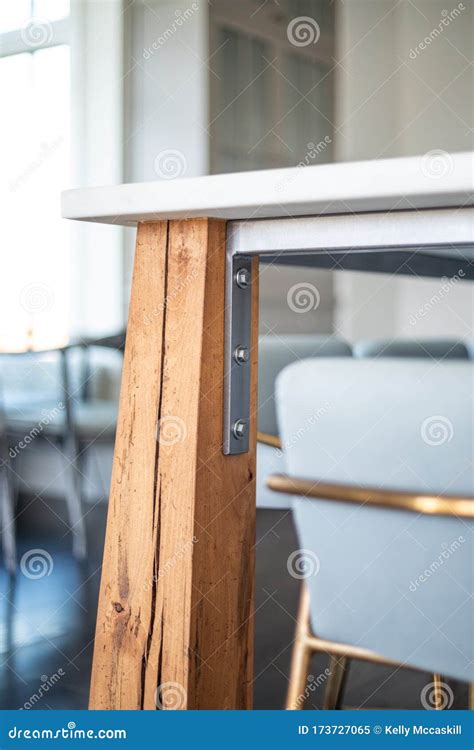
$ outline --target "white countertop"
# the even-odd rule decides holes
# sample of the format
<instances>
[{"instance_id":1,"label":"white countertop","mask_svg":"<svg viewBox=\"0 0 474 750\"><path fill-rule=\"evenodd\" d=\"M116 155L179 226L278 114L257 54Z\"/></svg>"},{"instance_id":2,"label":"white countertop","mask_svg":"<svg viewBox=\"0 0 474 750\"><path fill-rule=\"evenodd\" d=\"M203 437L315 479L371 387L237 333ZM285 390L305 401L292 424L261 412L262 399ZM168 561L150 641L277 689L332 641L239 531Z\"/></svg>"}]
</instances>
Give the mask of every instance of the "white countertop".
<instances>
[{"instance_id":1,"label":"white countertop","mask_svg":"<svg viewBox=\"0 0 474 750\"><path fill-rule=\"evenodd\" d=\"M474 156L472 152L451 154L431 152L421 156L359 162L351 162L180 179L69 190L62 193L62 214L64 218L131 226L140 221L155 221L161 219L207 217L230 219L250 219L390 210L436 208L473 205L474 179Z\"/></svg>"}]
</instances>

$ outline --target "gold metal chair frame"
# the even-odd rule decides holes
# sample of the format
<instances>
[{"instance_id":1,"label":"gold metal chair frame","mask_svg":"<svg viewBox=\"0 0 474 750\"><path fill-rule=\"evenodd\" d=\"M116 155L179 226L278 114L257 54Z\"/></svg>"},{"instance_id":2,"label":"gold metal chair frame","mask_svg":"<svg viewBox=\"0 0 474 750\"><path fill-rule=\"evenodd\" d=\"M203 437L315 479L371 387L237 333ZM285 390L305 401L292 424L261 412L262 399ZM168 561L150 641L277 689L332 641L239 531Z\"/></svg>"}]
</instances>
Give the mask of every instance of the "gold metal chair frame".
<instances>
[{"instance_id":1,"label":"gold metal chair frame","mask_svg":"<svg viewBox=\"0 0 474 750\"><path fill-rule=\"evenodd\" d=\"M310 598L308 588L303 584L300 600L290 671L290 676L285 709L290 710L302 710L311 690L311 683L308 679L310 658L315 653L321 652L329 655L329 674L327 678L323 701L323 710L341 710L343 694L347 679L350 659L355 659L381 665L424 671L412 666L389 659L367 649L319 638L312 633L310 623ZM433 700L435 709L440 711L443 707L443 677L438 673L433 673L434 696ZM474 709L474 684L469 685L469 708Z\"/></svg>"},{"instance_id":2,"label":"gold metal chair frame","mask_svg":"<svg viewBox=\"0 0 474 750\"><path fill-rule=\"evenodd\" d=\"M289 710L302 710L309 690L308 675L310 656L316 652L324 652L330 655L329 673L324 698L323 709L341 709L342 697L348 671L349 659L357 659L374 663L418 670L410 665L390 660L370 650L319 638L310 631L310 597L307 588L303 586L297 620L286 706ZM298 495L325 501L335 501L370 505L431 515L453 515L464 518L474 518L474 498L447 495L439 496L330 483L281 475L271 475L267 481L267 486L274 491L292 495ZM443 681L440 674L433 673L434 693L434 707L438 710L443 709ZM259 433L258 441L277 447L282 446L278 438ZM469 709L474 711L474 682L469 687Z\"/></svg>"}]
</instances>

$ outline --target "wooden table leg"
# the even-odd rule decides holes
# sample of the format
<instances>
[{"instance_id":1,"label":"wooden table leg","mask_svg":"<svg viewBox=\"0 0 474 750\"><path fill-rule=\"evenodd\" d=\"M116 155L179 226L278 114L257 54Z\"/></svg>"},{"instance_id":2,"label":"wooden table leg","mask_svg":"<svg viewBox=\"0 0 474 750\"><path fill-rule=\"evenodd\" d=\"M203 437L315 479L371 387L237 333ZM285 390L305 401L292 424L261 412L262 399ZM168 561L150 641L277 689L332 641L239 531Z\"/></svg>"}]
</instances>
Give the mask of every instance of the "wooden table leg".
<instances>
[{"instance_id":1,"label":"wooden table leg","mask_svg":"<svg viewBox=\"0 0 474 750\"><path fill-rule=\"evenodd\" d=\"M225 222L195 218L188 221L147 223L139 225L118 422L96 633L90 703L92 709L239 709L252 708L253 614L255 511L255 428L258 298L256 272L254 276L253 346L250 451L244 455L224 456L222 452L224 333Z\"/></svg>"}]
</instances>

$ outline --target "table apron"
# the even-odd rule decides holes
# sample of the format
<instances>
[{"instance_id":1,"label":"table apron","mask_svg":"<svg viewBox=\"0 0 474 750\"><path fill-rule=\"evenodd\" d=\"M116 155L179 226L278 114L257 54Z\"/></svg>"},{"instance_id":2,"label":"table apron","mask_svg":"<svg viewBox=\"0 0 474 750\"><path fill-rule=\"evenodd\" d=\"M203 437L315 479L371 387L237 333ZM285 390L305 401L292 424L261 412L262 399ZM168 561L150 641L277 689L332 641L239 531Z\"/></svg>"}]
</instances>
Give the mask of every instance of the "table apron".
<instances>
[{"instance_id":1,"label":"table apron","mask_svg":"<svg viewBox=\"0 0 474 750\"><path fill-rule=\"evenodd\" d=\"M266 255L277 256L331 253L396 251L413 249L422 252L453 255L459 250L464 255L474 250L474 207L455 208L330 215L311 217L292 217L280 219L265 219L228 222L227 231L228 255Z\"/></svg>"},{"instance_id":2,"label":"table apron","mask_svg":"<svg viewBox=\"0 0 474 750\"><path fill-rule=\"evenodd\" d=\"M223 452L228 456L248 452L248 432L250 421L250 368L251 356L239 363L235 355L239 348L245 352L250 347L251 313L251 294L249 289L239 287L235 276L238 270L248 272L251 284L251 256L260 256L262 260L308 263L312 256L326 254L391 252L403 250L427 254L454 257L473 257L474 241L474 207L424 210L406 210L357 214L232 221L227 224L224 396Z\"/></svg>"}]
</instances>

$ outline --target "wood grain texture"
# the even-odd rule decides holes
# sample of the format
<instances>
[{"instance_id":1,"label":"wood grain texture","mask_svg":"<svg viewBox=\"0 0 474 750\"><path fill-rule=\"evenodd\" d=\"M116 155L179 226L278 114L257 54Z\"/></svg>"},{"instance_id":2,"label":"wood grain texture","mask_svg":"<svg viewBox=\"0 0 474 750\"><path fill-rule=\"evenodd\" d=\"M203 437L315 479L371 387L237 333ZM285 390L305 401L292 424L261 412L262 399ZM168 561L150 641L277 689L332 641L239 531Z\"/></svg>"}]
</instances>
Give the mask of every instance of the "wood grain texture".
<instances>
[{"instance_id":1,"label":"wood grain texture","mask_svg":"<svg viewBox=\"0 0 474 750\"><path fill-rule=\"evenodd\" d=\"M250 708L253 652L253 587L254 583L256 398L258 293L254 284L254 314L250 453L238 456L223 456L222 448L224 321L225 222L201 219L139 225L112 482L96 634L90 708L119 709L153 709L157 707L188 709Z\"/></svg>"}]
</instances>

